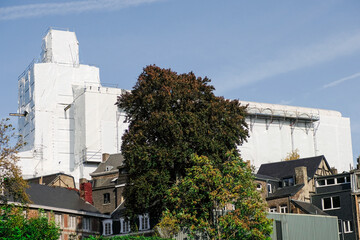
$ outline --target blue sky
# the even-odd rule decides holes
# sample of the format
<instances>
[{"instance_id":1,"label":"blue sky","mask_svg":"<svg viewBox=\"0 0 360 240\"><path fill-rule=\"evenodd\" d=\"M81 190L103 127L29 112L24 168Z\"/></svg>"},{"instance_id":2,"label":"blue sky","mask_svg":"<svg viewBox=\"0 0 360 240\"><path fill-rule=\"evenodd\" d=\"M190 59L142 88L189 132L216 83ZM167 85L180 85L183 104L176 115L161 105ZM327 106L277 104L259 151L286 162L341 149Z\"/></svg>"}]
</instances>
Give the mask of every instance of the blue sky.
<instances>
[{"instance_id":1,"label":"blue sky","mask_svg":"<svg viewBox=\"0 0 360 240\"><path fill-rule=\"evenodd\" d=\"M284 1L200 0L84 0L21 1L0 1L0 83L0 117L4 118L17 109L17 78L32 60L40 55L41 41L48 27L66 28L75 32L80 43L80 63L95 65L100 68L100 75L102 83L115 84L120 88L131 89L144 66L154 64L166 68L171 68L179 73L192 71L199 76L209 76L216 89L216 94L233 99L336 110L351 119L354 158L360 155L360 101L359 97L360 77L360 0L322 0Z\"/></svg>"}]
</instances>

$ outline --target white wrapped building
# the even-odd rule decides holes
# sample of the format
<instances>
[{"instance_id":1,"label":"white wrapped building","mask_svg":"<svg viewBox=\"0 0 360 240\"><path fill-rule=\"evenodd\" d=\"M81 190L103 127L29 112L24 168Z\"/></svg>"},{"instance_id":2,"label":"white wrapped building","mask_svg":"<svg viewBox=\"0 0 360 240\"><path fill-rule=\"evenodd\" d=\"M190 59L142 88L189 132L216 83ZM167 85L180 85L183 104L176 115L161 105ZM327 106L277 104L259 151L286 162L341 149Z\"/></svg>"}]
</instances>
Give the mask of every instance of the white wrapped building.
<instances>
[{"instance_id":1,"label":"white wrapped building","mask_svg":"<svg viewBox=\"0 0 360 240\"><path fill-rule=\"evenodd\" d=\"M102 86L99 77L99 68L79 63L79 45L74 32L50 29L43 40L41 58L38 62L32 62L26 70L18 78L19 95L18 102L19 132L27 144L20 153L20 164L25 177L32 177L60 172L73 175L76 180L80 178L89 178L89 174L95 170L101 159L103 153L119 153L121 146L121 138L128 125L123 123L126 116L114 105L119 95L126 90ZM248 102L241 102L248 105L249 115L247 119L249 126L250 137L247 143L240 147L241 153L244 160L250 160L252 164L258 167L263 163L279 161L293 150L298 149L301 157L308 157L318 155L325 155L329 163L340 171L348 170L353 161L352 156L350 125L350 120L341 116L340 112L306 108Z\"/></svg>"},{"instance_id":2,"label":"white wrapped building","mask_svg":"<svg viewBox=\"0 0 360 240\"><path fill-rule=\"evenodd\" d=\"M271 104L241 101L241 105L248 105L248 114L247 121L249 129L249 140L239 147L243 160L250 160L251 164L257 167L264 163L280 161L284 159L288 153L298 150L301 158L324 155L331 166L337 168L340 172L350 170L350 166L353 166L353 157L350 124L350 119L342 117L341 113L337 111L309 108Z\"/></svg>"},{"instance_id":3,"label":"white wrapped building","mask_svg":"<svg viewBox=\"0 0 360 240\"><path fill-rule=\"evenodd\" d=\"M102 86L99 77L99 68L79 63L79 45L74 32L50 29L43 40L41 58L40 62L32 62L29 66L19 77L18 81L19 93L18 104L19 122L19 132L27 143L20 153L22 170L25 177L30 177L61 172L73 175L77 179L84 177L89 179L89 173L93 172L101 161L102 153L119 153L121 144L121 137L126 127L123 123L124 117L115 104L119 95L126 90Z\"/></svg>"}]
</instances>

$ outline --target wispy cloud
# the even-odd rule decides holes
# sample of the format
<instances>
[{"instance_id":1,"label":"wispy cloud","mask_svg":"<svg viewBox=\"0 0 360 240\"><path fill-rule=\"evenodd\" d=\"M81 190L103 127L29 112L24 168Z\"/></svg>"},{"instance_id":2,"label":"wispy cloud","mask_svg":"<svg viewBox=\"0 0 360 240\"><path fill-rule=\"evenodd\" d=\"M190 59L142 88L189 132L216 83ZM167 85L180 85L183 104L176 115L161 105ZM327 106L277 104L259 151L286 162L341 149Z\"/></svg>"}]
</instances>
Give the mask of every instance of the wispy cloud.
<instances>
[{"instance_id":1,"label":"wispy cloud","mask_svg":"<svg viewBox=\"0 0 360 240\"><path fill-rule=\"evenodd\" d=\"M356 78L359 78L360 76L360 72L356 73L352 75L339 79L323 86L323 88L327 88L337 86L337 85L349 80Z\"/></svg>"},{"instance_id":2,"label":"wispy cloud","mask_svg":"<svg viewBox=\"0 0 360 240\"><path fill-rule=\"evenodd\" d=\"M238 87L250 84L267 78L312 66L336 59L337 58L353 54L360 49L360 32L356 32L356 33L334 37L312 45L304 47L298 46L294 47L290 50L282 52L279 56L275 56L274 59L260 63L254 63L252 68L241 73L239 73L238 67L231 70L232 74L226 76L225 80L217 90L226 91L232 89L236 86Z\"/></svg>"},{"instance_id":3,"label":"wispy cloud","mask_svg":"<svg viewBox=\"0 0 360 240\"><path fill-rule=\"evenodd\" d=\"M53 15L62 15L74 13L79 13L91 11L108 10L116 10L148 3L157 2L161 0L89 0L87 1L81 1L65 2L55 3L33 4L22 5L7 7L0 8L0 21L12 20L17 19L24 18L39 17Z\"/></svg>"}]
</instances>

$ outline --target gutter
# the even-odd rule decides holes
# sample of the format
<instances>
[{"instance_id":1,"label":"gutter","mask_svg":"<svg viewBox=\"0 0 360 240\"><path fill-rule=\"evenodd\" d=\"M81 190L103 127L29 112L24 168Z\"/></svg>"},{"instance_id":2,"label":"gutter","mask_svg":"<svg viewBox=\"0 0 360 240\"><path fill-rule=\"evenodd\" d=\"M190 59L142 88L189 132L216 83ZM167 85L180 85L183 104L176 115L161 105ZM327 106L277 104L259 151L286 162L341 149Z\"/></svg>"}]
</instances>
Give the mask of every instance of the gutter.
<instances>
[{"instance_id":1,"label":"gutter","mask_svg":"<svg viewBox=\"0 0 360 240\"><path fill-rule=\"evenodd\" d=\"M95 217L106 218L112 218L110 217L112 216L103 214L90 212L87 211L75 210L70 209L53 207L49 206L34 204L28 204L27 207L32 208L40 209L49 210L60 212L76 214L81 215L91 216ZM16 206L21 206L23 205L17 202L9 202L11 201L7 202Z\"/></svg>"}]
</instances>

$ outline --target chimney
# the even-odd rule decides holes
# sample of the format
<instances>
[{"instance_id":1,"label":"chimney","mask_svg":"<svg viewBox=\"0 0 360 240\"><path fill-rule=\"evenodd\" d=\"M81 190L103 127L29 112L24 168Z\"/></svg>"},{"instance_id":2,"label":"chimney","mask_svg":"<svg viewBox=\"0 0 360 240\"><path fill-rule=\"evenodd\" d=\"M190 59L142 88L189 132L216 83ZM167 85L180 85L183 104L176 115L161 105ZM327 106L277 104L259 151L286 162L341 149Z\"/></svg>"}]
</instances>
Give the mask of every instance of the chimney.
<instances>
[{"instance_id":1,"label":"chimney","mask_svg":"<svg viewBox=\"0 0 360 240\"><path fill-rule=\"evenodd\" d=\"M301 184L305 184L305 186L308 182L307 167L303 166L299 166L301 167L296 167L295 170L295 183L296 185Z\"/></svg>"},{"instance_id":2,"label":"chimney","mask_svg":"<svg viewBox=\"0 0 360 240\"><path fill-rule=\"evenodd\" d=\"M108 153L103 153L102 156L102 162L104 162L109 158L110 154Z\"/></svg>"},{"instance_id":3,"label":"chimney","mask_svg":"<svg viewBox=\"0 0 360 240\"><path fill-rule=\"evenodd\" d=\"M80 187L80 197L87 202L91 204L93 204L92 193L92 186L91 182L88 182L88 180L84 178L80 178L82 179L79 179Z\"/></svg>"}]
</instances>

